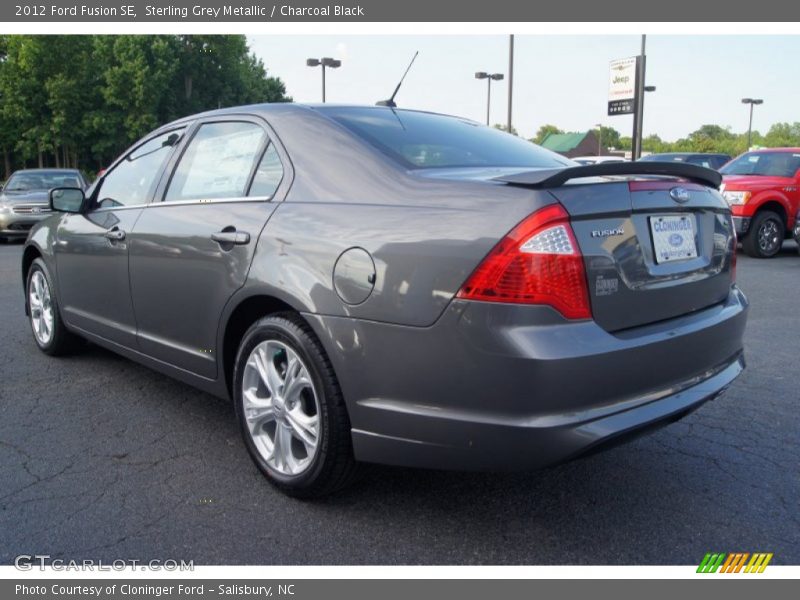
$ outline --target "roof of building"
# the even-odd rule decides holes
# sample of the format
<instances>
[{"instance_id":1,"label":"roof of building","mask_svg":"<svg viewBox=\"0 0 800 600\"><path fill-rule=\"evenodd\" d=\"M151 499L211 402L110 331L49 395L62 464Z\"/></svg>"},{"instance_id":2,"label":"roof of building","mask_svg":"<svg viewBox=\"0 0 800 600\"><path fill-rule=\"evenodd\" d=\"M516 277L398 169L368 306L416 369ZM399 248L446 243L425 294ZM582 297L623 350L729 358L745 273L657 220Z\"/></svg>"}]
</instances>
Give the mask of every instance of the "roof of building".
<instances>
[{"instance_id":1,"label":"roof of building","mask_svg":"<svg viewBox=\"0 0 800 600\"><path fill-rule=\"evenodd\" d=\"M560 134L550 133L544 138L540 145L547 149L557 152L567 152L574 149L585 139L589 132L581 133L566 133Z\"/></svg>"}]
</instances>

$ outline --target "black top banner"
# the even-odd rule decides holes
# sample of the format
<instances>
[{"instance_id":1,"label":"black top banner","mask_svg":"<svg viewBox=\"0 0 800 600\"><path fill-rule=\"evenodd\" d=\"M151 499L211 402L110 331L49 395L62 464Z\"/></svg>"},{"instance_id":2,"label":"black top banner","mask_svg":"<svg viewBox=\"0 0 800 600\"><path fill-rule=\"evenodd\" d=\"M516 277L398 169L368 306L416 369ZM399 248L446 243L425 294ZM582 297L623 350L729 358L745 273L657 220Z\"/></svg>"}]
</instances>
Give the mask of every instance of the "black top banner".
<instances>
[{"instance_id":1,"label":"black top banner","mask_svg":"<svg viewBox=\"0 0 800 600\"><path fill-rule=\"evenodd\" d=\"M4 22L228 22L464 22L781 22L800 21L800 4L777 0L761 0L756 4L739 0L672 0L668 2L645 2L641 0L574 0L567 2L524 0L404 0L400 1L374 0L345 1L340 4L317 0L303 0L288 2L205 0L56 0L40 2L11 1L0 4L0 19Z\"/></svg>"}]
</instances>

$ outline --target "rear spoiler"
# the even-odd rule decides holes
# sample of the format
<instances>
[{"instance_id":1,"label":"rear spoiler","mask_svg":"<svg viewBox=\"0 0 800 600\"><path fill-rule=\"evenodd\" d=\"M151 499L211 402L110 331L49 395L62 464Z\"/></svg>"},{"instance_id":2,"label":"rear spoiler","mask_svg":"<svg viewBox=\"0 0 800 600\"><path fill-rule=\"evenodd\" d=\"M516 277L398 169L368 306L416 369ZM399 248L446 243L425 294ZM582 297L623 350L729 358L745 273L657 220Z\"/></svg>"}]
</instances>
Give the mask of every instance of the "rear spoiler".
<instances>
[{"instance_id":1,"label":"rear spoiler","mask_svg":"<svg viewBox=\"0 0 800 600\"><path fill-rule=\"evenodd\" d=\"M707 186L718 189L722 181L722 175L717 171L691 164L671 162L654 162L601 163L600 164L552 169L532 170L498 177L493 180L517 186L536 188L546 188L559 187L568 181L576 178L633 175L666 176L682 178Z\"/></svg>"}]
</instances>

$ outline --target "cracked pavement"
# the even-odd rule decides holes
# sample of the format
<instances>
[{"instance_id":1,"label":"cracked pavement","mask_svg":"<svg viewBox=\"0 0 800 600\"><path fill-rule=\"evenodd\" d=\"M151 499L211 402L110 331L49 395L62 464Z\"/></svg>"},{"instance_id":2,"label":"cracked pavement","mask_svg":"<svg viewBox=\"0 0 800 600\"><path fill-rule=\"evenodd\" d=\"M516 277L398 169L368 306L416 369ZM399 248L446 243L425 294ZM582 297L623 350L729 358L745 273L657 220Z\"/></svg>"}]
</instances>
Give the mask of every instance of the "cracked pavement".
<instances>
[{"instance_id":1,"label":"cracked pavement","mask_svg":"<svg viewBox=\"0 0 800 600\"><path fill-rule=\"evenodd\" d=\"M0 563L9 564L17 554L45 554L64 559L184 559L200 564L697 564L708 551L774 552L774 564L800 564L800 374L800 316L797 306L800 259L793 243L787 242L779 258L761 262L739 255L738 280L752 304L746 339L747 369L726 394L681 421L631 443L582 460L535 473L465 474L376 467L358 485L326 501L304 502L283 497L264 480L245 453L230 405L92 345L68 358L51 359L37 350L23 312L19 267L22 245L0 245L0 410Z\"/></svg>"}]
</instances>

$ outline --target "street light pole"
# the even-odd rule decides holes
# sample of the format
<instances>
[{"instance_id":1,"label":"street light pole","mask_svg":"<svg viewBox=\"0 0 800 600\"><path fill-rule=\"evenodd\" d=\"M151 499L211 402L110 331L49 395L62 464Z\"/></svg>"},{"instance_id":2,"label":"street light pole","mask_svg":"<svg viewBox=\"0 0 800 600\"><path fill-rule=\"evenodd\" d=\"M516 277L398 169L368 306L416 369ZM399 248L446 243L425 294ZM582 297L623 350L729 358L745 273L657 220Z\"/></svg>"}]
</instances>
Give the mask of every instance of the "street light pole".
<instances>
[{"instance_id":1,"label":"street light pole","mask_svg":"<svg viewBox=\"0 0 800 600\"><path fill-rule=\"evenodd\" d=\"M507 133L512 133L512 111L513 89L514 50L514 36L512 33L509 37L509 64L508 75L509 73L508 82L508 105L507 128Z\"/></svg>"},{"instance_id":2,"label":"street light pole","mask_svg":"<svg viewBox=\"0 0 800 600\"><path fill-rule=\"evenodd\" d=\"M490 74L486 72L475 72L475 79L486 79L488 84L487 89L487 110L486 121L487 127L490 123L490 113L491 91L491 83L493 80L498 81L503 80L505 76L501 73Z\"/></svg>"},{"instance_id":3,"label":"street light pole","mask_svg":"<svg viewBox=\"0 0 800 600\"><path fill-rule=\"evenodd\" d=\"M322 72L322 102L326 103L326 67L335 68L339 68L341 65L341 60L335 59L329 57L325 57L320 59L310 58L306 61L307 66L312 67L321 66Z\"/></svg>"},{"instance_id":4,"label":"street light pole","mask_svg":"<svg viewBox=\"0 0 800 600\"><path fill-rule=\"evenodd\" d=\"M602 146L602 124L598 123L596 126L598 130L598 150L597 157L601 156Z\"/></svg>"},{"instance_id":5,"label":"street light pole","mask_svg":"<svg viewBox=\"0 0 800 600\"><path fill-rule=\"evenodd\" d=\"M763 104L763 99L748 98L744 98L740 101L744 104L749 104L749 115L748 138L748 142L747 149L750 150L752 143L752 131L753 109L754 105L758 105Z\"/></svg>"}]
</instances>

